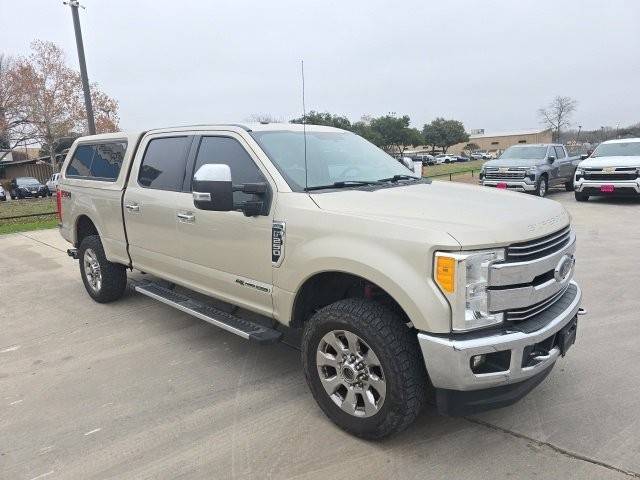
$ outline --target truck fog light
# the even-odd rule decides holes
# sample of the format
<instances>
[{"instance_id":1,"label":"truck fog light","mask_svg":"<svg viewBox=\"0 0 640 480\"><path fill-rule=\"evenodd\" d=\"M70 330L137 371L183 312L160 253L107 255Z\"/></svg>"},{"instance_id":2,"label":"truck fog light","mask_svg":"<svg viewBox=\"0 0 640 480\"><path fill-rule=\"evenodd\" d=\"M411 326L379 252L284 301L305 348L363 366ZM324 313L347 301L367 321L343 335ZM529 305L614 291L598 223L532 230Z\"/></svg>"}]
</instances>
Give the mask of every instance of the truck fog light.
<instances>
[{"instance_id":1,"label":"truck fog light","mask_svg":"<svg viewBox=\"0 0 640 480\"><path fill-rule=\"evenodd\" d=\"M471 358L471 369L474 371L478 369L484 362L486 358L487 357L483 354L479 355L476 355Z\"/></svg>"}]
</instances>

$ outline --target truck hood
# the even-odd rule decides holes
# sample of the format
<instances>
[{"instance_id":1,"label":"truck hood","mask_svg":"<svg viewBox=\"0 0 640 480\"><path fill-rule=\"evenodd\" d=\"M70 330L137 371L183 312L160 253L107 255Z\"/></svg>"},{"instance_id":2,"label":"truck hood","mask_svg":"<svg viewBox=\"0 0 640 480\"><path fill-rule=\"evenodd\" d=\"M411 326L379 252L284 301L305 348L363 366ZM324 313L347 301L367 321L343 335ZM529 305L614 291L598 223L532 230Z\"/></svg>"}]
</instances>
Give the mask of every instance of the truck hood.
<instances>
[{"instance_id":1,"label":"truck hood","mask_svg":"<svg viewBox=\"0 0 640 480\"><path fill-rule=\"evenodd\" d=\"M544 160L519 159L496 159L485 162L484 166L487 167L534 167L546 164Z\"/></svg>"},{"instance_id":2,"label":"truck hood","mask_svg":"<svg viewBox=\"0 0 640 480\"><path fill-rule=\"evenodd\" d=\"M449 233L463 248L479 248L502 245L529 240L554 232L567 225L571 219L565 209L558 202L518 193L459 183L435 181L390 188L383 188L371 191L355 189L311 194L312 198L320 208L328 211L376 219L390 223Z\"/></svg>"},{"instance_id":3,"label":"truck hood","mask_svg":"<svg viewBox=\"0 0 640 480\"><path fill-rule=\"evenodd\" d=\"M608 157L598 157L588 158L579 163L579 167L585 167L601 168L606 167L640 167L640 156L612 156Z\"/></svg>"}]
</instances>

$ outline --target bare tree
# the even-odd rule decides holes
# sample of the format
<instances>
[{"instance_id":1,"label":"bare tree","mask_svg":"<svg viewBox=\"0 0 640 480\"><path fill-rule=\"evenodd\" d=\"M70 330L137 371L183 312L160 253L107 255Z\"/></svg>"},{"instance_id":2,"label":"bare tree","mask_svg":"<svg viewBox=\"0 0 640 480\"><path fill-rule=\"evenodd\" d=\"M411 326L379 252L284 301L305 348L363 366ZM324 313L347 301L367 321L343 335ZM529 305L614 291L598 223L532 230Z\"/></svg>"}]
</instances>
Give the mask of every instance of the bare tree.
<instances>
[{"instance_id":1,"label":"bare tree","mask_svg":"<svg viewBox=\"0 0 640 480\"><path fill-rule=\"evenodd\" d=\"M538 109L538 114L543 124L553 131L553 135L554 141L558 141L560 137L560 133L563 128L568 128L571 124L571 117L577 106L577 101L571 97L561 96L556 96L550 104L547 107Z\"/></svg>"},{"instance_id":2,"label":"bare tree","mask_svg":"<svg viewBox=\"0 0 640 480\"><path fill-rule=\"evenodd\" d=\"M266 113L261 113L257 114L253 114L247 117L246 121L250 122L263 123L281 123L282 120L270 114Z\"/></svg>"},{"instance_id":3,"label":"bare tree","mask_svg":"<svg viewBox=\"0 0 640 480\"><path fill-rule=\"evenodd\" d=\"M58 140L62 138L86 133L86 111L84 107L82 86L79 73L66 65L64 52L54 43L37 40L31 43L32 53L26 58L21 58L17 63L17 73L26 115L35 133L35 137L42 146L48 148L51 159L52 167L56 172L55 155L55 147ZM96 122L98 133L118 131L118 103L98 89L97 84L92 84L91 91L96 117Z\"/></svg>"},{"instance_id":4,"label":"bare tree","mask_svg":"<svg viewBox=\"0 0 640 480\"><path fill-rule=\"evenodd\" d=\"M35 133L24 106L24 92L21 86L21 80L18 74L17 65L14 59L0 53L0 147L7 151L0 153L0 161L12 150L20 144L25 145L35 143Z\"/></svg>"}]
</instances>

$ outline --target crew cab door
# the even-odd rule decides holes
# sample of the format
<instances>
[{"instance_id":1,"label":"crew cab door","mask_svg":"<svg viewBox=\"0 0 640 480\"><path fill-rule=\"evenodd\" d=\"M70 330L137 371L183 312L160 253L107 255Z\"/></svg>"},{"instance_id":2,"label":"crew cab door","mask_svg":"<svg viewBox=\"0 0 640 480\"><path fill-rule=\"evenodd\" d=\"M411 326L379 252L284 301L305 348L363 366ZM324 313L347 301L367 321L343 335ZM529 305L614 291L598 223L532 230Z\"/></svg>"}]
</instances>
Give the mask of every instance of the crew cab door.
<instances>
[{"instance_id":1,"label":"crew cab door","mask_svg":"<svg viewBox=\"0 0 640 480\"><path fill-rule=\"evenodd\" d=\"M549 164L548 174L549 178L549 186L557 185L560 183L564 183L564 180L561 176L560 167L561 163L557 157L557 153L554 146L548 146L547 154L547 158L551 157L555 158L553 162Z\"/></svg>"},{"instance_id":2,"label":"crew cab door","mask_svg":"<svg viewBox=\"0 0 640 480\"><path fill-rule=\"evenodd\" d=\"M182 250L178 239L176 209L180 196L188 195L182 191L185 176L187 156L194 137L180 133L165 133L144 137L140 145L130 173L128 184L123 199L123 213L130 255L134 268L177 282L180 276L180 258Z\"/></svg>"},{"instance_id":3,"label":"crew cab door","mask_svg":"<svg viewBox=\"0 0 640 480\"><path fill-rule=\"evenodd\" d=\"M567 156L565 148L562 146L555 146L556 156L556 160L559 166L559 175L565 182L572 178L574 173L573 165L571 159Z\"/></svg>"},{"instance_id":4,"label":"crew cab door","mask_svg":"<svg viewBox=\"0 0 640 480\"><path fill-rule=\"evenodd\" d=\"M195 209L192 194L180 196L177 206L179 216L177 226L184 276L190 288L266 315L271 315L273 310L271 294L272 288L271 238L275 187L271 178L241 136L234 132L217 132L196 137L189 162L184 190L191 192L191 182L194 174L203 164L225 164L230 167L233 185L266 182L269 193L260 197L266 203L265 214L249 217L238 211L221 212ZM234 205L259 197L239 192L234 192Z\"/></svg>"}]
</instances>

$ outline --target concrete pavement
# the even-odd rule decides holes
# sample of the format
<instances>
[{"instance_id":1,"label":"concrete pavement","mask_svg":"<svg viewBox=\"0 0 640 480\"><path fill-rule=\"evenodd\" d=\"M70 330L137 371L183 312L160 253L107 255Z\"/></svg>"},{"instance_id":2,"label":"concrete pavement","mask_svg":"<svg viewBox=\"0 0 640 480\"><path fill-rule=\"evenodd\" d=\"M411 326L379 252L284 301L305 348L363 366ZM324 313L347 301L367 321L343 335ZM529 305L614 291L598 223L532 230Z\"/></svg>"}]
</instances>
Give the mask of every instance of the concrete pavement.
<instances>
[{"instance_id":1,"label":"concrete pavement","mask_svg":"<svg viewBox=\"0 0 640 480\"><path fill-rule=\"evenodd\" d=\"M640 307L637 250L640 245L639 202L594 200L580 205L566 192L551 194L570 210L578 236L577 278L584 291L584 305L590 314L581 318L576 345L537 389L516 405L465 419L441 418L428 409L409 430L384 442L372 443L350 437L325 419L306 388L297 352L283 345L260 347L133 292L114 304L98 305L85 294L76 263L65 255L66 245L55 230L0 236L0 479L177 478L449 478L624 479L640 477Z\"/></svg>"}]
</instances>

